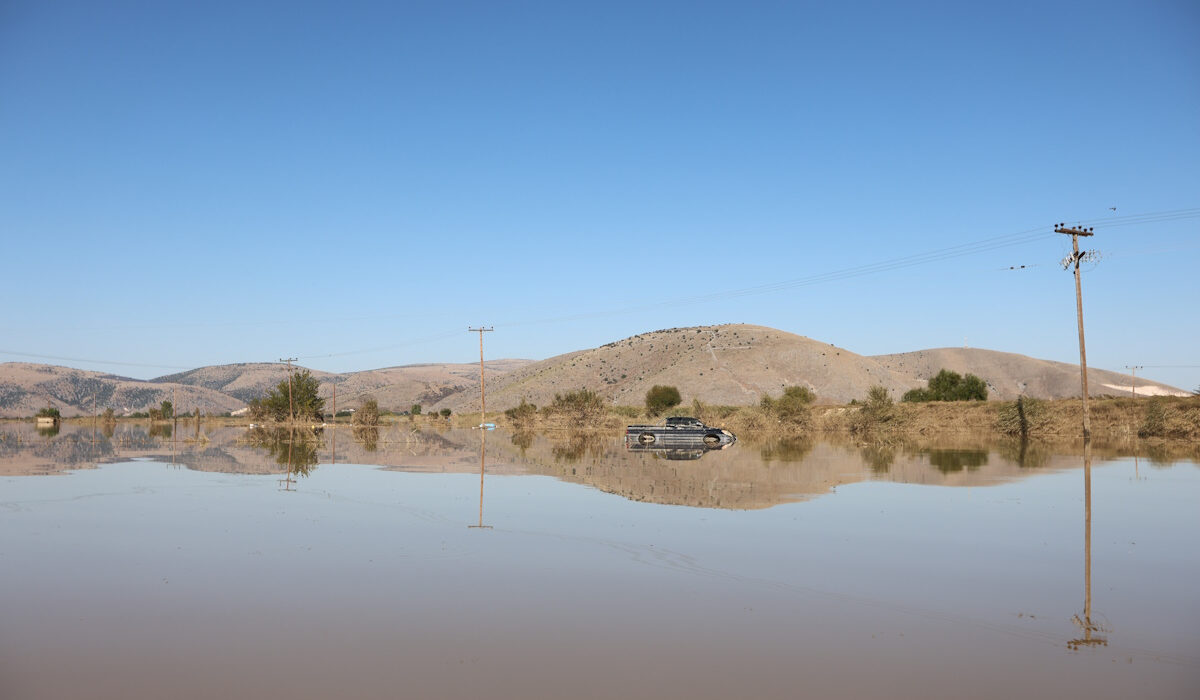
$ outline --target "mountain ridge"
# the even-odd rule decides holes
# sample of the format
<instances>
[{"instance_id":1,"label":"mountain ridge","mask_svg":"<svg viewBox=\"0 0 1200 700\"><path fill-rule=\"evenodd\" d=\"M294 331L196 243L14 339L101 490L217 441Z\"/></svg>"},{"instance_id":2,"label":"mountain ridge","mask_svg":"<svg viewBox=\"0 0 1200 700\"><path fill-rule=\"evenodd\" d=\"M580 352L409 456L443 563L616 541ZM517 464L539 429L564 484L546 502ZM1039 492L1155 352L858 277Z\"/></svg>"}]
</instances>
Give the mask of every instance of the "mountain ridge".
<instances>
[{"instance_id":1,"label":"mountain ridge","mask_svg":"<svg viewBox=\"0 0 1200 700\"><path fill-rule=\"evenodd\" d=\"M1079 366L982 348L938 348L867 357L838 346L774 328L745 324L725 324L656 330L541 360L499 359L484 362L487 403L491 409L506 409L525 399L542 407L559 394L585 387L598 392L607 403L640 406L648 389L657 383L678 387L686 404L697 398L704 403L738 405L756 404L764 394L777 396L787 384L806 386L816 393L818 403L839 404L864 397L871 386L884 385L897 400L908 389L920 387L941 368L978 375L989 385L989 399L1011 400L1020 395L1049 399L1079 396ZM120 416L153 407L175 395L177 412L194 411L221 413L236 410L287 378L287 367L278 363L238 363L202 367L146 380L52 365L16 362L0 364L0 417L28 416L50 404L66 415L90 415L112 407ZM480 391L478 363L422 363L343 373L309 370L318 380L328 410L356 407L367 395L375 397L383 408L399 411L420 403L425 410L478 411ZM1134 377L1098 368L1088 368L1091 395L1129 395ZM1186 395L1190 392L1137 377L1137 395L1167 394Z\"/></svg>"}]
</instances>

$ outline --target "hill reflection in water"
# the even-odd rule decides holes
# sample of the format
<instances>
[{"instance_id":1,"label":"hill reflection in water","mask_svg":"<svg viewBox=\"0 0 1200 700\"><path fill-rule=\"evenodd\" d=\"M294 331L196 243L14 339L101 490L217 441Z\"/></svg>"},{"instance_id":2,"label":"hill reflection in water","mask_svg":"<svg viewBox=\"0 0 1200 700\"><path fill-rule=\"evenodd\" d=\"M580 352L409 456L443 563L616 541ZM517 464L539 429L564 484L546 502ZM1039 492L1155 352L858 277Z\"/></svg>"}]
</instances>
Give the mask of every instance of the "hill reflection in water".
<instances>
[{"instance_id":1,"label":"hill reflection in water","mask_svg":"<svg viewBox=\"0 0 1200 700\"><path fill-rule=\"evenodd\" d=\"M588 486L635 501L709 508L756 509L818 497L844 485L871 480L950 487L981 487L1022 479L1036 471L1078 469L1082 445L960 439L953 441L915 441L890 444L868 444L807 437L761 441L750 437L724 449L671 450L627 449L620 436L598 433L531 434L497 431L488 441L485 469L488 474L543 475ZM452 429L424 431L402 424L364 430L341 426L313 432L247 430L239 427L205 426L198 430L157 431L144 424L122 424L104 431L67 423L58 435L40 435L31 423L0 424L0 476L45 475L138 459L157 461L196 471L241 474L287 474L304 477L319 465L351 464L374 465L390 471L472 473L480 472L480 443L477 431ZM1093 446L1097 460L1135 455L1129 448ZM1171 464L1171 454L1150 455L1152 464Z\"/></svg>"}]
</instances>

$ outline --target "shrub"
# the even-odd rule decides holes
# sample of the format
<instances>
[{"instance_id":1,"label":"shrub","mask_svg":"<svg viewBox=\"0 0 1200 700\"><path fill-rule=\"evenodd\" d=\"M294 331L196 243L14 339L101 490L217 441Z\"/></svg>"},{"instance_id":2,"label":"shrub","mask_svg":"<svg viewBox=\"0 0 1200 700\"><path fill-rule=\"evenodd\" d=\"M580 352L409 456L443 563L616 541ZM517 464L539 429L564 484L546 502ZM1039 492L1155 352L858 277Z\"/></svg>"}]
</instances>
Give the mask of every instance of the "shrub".
<instances>
[{"instance_id":1,"label":"shrub","mask_svg":"<svg viewBox=\"0 0 1200 700\"><path fill-rule=\"evenodd\" d=\"M360 426L377 426L379 423L379 418L380 414L377 399L368 395L361 399L360 407L352 414L352 424Z\"/></svg>"},{"instance_id":2,"label":"shrub","mask_svg":"<svg viewBox=\"0 0 1200 700\"><path fill-rule=\"evenodd\" d=\"M806 387L798 386L789 386L784 388L782 396L777 399L764 395L760 402L760 407L766 412L782 423L789 423L795 425L807 425L809 418L809 406L816 398L816 394Z\"/></svg>"},{"instance_id":3,"label":"shrub","mask_svg":"<svg viewBox=\"0 0 1200 700\"><path fill-rule=\"evenodd\" d=\"M927 388L910 390L902 396L901 401L906 402L983 400L987 400L987 392L986 383L978 377L969 373L964 376L952 371L941 369L937 375L929 380Z\"/></svg>"},{"instance_id":4,"label":"shrub","mask_svg":"<svg viewBox=\"0 0 1200 700\"><path fill-rule=\"evenodd\" d=\"M646 392L645 403L647 414L651 416L656 416L669 409L680 404L682 400L680 393L675 386L656 385Z\"/></svg>"},{"instance_id":5,"label":"shrub","mask_svg":"<svg viewBox=\"0 0 1200 700\"><path fill-rule=\"evenodd\" d=\"M504 412L505 416L515 424L525 424L532 420L536 414L537 407L534 404L528 403L523 396L518 406L507 409Z\"/></svg>"},{"instance_id":6,"label":"shrub","mask_svg":"<svg viewBox=\"0 0 1200 700\"><path fill-rule=\"evenodd\" d=\"M57 419L61 418L60 410L51 406L47 406L37 412L36 417L47 417Z\"/></svg>"},{"instance_id":7,"label":"shrub","mask_svg":"<svg viewBox=\"0 0 1200 700\"><path fill-rule=\"evenodd\" d=\"M584 387L576 391L569 392L564 395L556 394L552 403L546 410L551 413L565 417L579 423L585 423L593 421L602 416L605 410L603 401L597 393Z\"/></svg>"},{"instance_id":8,"label":"shrub","mask_svg":"<svg viewBox=\"0 0 1200 700\"><path fill-rule=\"evenodd\" d=\"M448 408L444 408L439 411L439 413L444 419L449 419L452 414L452 410Z\"/></svg>"},{"instance_id":9,"label":"shrub","mask_svg":"<svg viewBox=\"0 0 1200 700\"><path fill-rule=\"evenodd\" d=\"M1021 396L1015 402L1002 405L997 414L997 431L1009 435L1018 435L1025 438L1033 431L1041 427L1044 422L1044 403L1038 400Z\"/></svg>"},{"instance_id":10,"label":"shrub","mask_svg":"<svg viewBox=\"0 0 1200 700\"><path fill-rule=\"evenodd\" d=\"M1166 414L1164 403L1160 397L1154 397L1148 402L1146 415L1141 426L1138 431L1138 437L1148 437L1163 436L1166 431Z\"/></svg>"},{"instance_id":11,"label":"shrub","mask_svg":"<svg viewBox=\"0 0 1200 700\"><path fill-rule=\"evenodd\" d=\"M411 406L410 413L412 415L421 415L422 411L422 406L419 404L414 404Z\"/></svg>"}]
</instances>

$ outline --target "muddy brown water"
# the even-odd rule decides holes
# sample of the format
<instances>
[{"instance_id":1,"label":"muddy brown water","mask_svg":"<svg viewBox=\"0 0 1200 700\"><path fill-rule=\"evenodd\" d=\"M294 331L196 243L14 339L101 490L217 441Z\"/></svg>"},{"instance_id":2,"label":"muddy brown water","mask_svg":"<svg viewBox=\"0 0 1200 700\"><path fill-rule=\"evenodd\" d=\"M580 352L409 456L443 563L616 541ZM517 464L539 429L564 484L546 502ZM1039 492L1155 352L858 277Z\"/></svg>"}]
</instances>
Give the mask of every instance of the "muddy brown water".
<instances>
[{"instance_id":1,"label":"muddy brown water","mask_svg":"<svg viewBox=\"0 0 1200 700\"><path fill-rule=\"evenodd\" d=\"M585 698L1004 697L1175 698L1200 696L1200 554L1200 469L1195 462L1096 450L968 441L887 447L808 441L740 442L723 451L629 452L616 436L518 435L472 431L416 432L396 425L367 435L340 428L307 440L222 429L157 434L121 425L108 435L68 424L56 435L39 434L32 425L0 424L0 698Z\"/></svg>"}]
</instances>

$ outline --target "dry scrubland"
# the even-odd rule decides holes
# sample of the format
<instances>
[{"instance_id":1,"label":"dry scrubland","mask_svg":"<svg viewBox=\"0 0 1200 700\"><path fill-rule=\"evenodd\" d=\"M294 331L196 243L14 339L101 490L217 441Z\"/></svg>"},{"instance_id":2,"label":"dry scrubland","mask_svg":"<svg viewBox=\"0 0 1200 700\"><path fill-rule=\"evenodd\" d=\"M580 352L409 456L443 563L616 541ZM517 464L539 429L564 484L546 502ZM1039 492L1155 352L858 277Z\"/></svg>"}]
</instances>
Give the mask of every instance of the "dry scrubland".
<instances>
[{"instance_id":1,"label":"dry scrubland","mask_svg":"<svg viewBox=\"0 0 1200 700\"><path fill-rule=\"evenodd\" d=\"M780 416L777 411L761 406L724 406L695 402L676 407L664 415L694 415L710 425L728 428L743 436L763 437L832 434L850 435L865 441L886 441L909 436L1022 436L1021 422L1016 401L969 401L963 402L896 403L874 406L868 403L836 406L812 405L794 415ZM1144 440L1200 440L1200 396L1185 397L1117 398L1092 399L1089 403L1093 438L1113 441ZM586 425L598 430L619 430L629 423L661 420L636 407L598 407L582 411L542 409L519 416L489 413L487 418L517 430L576 430ZM1024 400L1025 438L1077 440L1082 434L1082 401L1077 398L1051 401ZM460 424L478 423L478 414L457 417Z\"/></svg>"}]
</instances>

